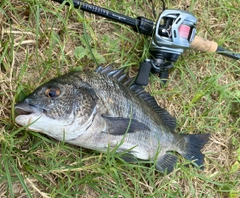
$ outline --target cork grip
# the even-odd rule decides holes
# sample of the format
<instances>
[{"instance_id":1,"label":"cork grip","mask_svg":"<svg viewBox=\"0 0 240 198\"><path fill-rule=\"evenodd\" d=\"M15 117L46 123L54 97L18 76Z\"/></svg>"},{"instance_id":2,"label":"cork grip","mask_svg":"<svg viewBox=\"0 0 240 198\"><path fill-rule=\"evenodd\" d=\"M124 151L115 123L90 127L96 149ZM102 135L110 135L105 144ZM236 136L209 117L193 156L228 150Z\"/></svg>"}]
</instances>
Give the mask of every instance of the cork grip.
<instances>
[{"instance_id":1,"label":"cork grip","mask_svg":"<svg viewBox=\"0 0 240 198\"><path fill-rule=\"evenodd\" d=\"M197 36L196 35L190 46L190 48L191 48L198 51L205 52L216 52L217 48L218 48L218 44L216 42L207 40L201 37Z\"/></svg>"}]
</instances>

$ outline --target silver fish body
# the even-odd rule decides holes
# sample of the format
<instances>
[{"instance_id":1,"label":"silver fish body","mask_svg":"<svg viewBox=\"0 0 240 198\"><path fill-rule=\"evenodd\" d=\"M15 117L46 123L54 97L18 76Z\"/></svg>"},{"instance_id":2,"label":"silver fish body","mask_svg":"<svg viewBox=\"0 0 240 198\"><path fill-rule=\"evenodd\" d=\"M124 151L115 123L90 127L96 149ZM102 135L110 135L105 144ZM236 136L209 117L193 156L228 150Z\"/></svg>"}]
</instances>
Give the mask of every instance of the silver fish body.
<instances>
[{"instance_id":1,"label":"silver fish body","mask_svg":"<svg viewBox=\"0 0 240 198\"><path fill-rule=\"evenodd\" d=\"M152 160L157 159L156 168L161 171L171 172L177 160L176 156L169 151L175 151L190 160L194 160L197 165L203 166L204 156L200 151L208 140L209 134L189 135L178 134L174 132L176 121L167 111L158 106L155 100L140 87L137 85L126 86L129 82L124 83L125 76L121 70L111 70L111 68L104 69L100 67L96 72L82 73L84 72L72 72L54 79L46 83L41 86L19 103L15 105L15 109L19 115L15 119L16 123L23 126L28 126L29 129L46 134L58 140L86 148L104 152L110 149L117 147L117 152L127 152L125 160L130 161L136 158L147 160Z\"/></svg>"}]
</instances>

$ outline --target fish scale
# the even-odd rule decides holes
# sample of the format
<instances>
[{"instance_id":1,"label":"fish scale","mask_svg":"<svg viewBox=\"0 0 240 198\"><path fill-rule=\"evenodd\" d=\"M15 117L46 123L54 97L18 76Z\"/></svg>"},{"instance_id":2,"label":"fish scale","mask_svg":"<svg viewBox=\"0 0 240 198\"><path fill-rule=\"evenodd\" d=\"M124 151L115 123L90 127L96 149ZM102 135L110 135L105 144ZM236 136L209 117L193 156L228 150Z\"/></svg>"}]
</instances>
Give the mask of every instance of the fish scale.
<instances>
[{"instance_id":1,"label":"fish scale","mask_svg":"<svg viewBox=\"0 0 240 198\"><path fill-rule=\"evenodd\" d=\"M63 140L68 143L102 152L107 152L107 150L117 148L116 153L124 152L123 159L130 162L134 161L137 159L156 161L156 168L160 171L165 172L169 172L173 171L178 157L170 152L172 151L177 152L188 160L192 160L198 167L203 167L204 155L201 150L207 142L209 138L209 134L178 134L174 132L176 125L176 119L170 115L167 111L159 106L154 98L145 92L143 88L135 84L133 79L130 79L123 69L115 70L110 66L106 68L100 67L94 72L73 72L57 77L42 85L22 101L14 106L19 115L15 119L17 124L24 126L28 125L29 129L34 131L43 133L61 141ZM57 116L54 112L58 112ZM51 96L47 95L49 92Z\"/></svg>"}]
</instances>

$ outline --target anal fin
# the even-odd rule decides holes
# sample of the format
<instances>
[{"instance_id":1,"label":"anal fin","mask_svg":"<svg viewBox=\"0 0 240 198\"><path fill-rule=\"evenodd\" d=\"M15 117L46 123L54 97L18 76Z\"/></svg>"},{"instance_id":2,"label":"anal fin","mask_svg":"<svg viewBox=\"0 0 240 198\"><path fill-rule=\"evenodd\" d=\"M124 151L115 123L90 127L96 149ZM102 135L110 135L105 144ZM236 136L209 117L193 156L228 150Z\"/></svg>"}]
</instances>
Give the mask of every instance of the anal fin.
<instances>
[{"instance_id":1,"label":"anal fin","mask_svg":"<svg viewBox=\"0 0 240 198\"><path fill-rule=\"evenodd\" d=\"M156 169L162 172L166 172L169 173L173 171L178 158L174 155L169 153L167 153L163 155L158 158L156 165Z\"/></svg>"}]
</instances>

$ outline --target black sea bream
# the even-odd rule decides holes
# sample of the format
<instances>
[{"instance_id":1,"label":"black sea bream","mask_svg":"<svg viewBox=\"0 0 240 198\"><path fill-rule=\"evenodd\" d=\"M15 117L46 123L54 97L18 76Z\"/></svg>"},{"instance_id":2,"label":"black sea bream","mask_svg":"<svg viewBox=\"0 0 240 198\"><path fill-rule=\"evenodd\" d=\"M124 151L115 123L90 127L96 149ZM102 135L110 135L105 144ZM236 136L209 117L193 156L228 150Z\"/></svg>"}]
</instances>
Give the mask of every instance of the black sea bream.
<instances>
[{"instance_id":1,"label":"black sea bream","mask_svg":"<svg viewBox=\"0 0 240 198\"><path fill-rule=\"evenodd\" d=\"M161 171L171 172L177 160L177 156L170 151L177 152L187 159L192 160L199 166L203 166L204 156L200 151L207 142L209 138L209 134L178 134L174 132L176 121L167 111L158 106L154 98L144 91L142 87L133 84L128 86L129 82L124 82L126 77L122 70L112 70L110 66L104 69L101 67L94 72L73 72L57 77L42 85L22 101L14 106L18 114L16 118L16 123L23 126L29 125L28 129L46 134L58 140L86 148L104 152L117 146L117 152L128 152L124 160L131 161L136 158L144 160L152 160L156 159L156 168Z\"/></svg>"}]
</instances>

